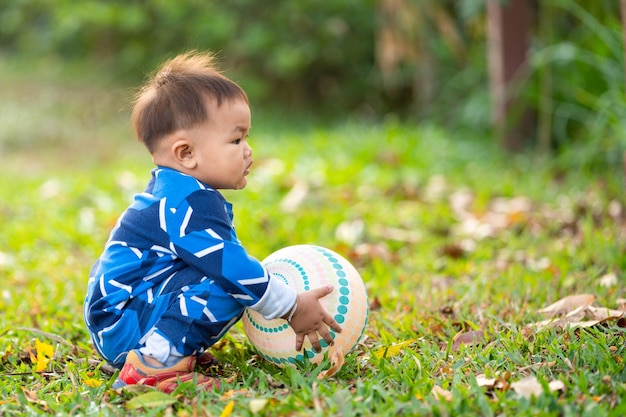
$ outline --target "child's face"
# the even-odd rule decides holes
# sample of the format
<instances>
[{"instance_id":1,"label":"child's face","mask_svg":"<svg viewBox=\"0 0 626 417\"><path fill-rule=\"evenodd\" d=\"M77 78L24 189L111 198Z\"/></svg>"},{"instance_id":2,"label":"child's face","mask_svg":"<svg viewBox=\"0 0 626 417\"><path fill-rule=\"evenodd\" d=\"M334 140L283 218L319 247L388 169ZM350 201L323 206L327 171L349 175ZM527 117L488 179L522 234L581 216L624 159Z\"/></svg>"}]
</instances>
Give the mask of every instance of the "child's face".
<instances>
[{"instance_id":1,"label":"child's face","mask_svg":"<svg viewBox=\"0 0 626 417\"><path fill-rule=\"evenodd\" d=\"M214 100L207 100L207 107L209 120L188 130L189 138L193 145L193 151L197 166L193 173L194 177L216 189L243 189L247 183L246 177L249 173L253 162L252 155L252 150L247 141L247 137L251 126L251 114L248 104L242 100L236 99L223 101L219 108Z\"/></svg>"}]
</instances>

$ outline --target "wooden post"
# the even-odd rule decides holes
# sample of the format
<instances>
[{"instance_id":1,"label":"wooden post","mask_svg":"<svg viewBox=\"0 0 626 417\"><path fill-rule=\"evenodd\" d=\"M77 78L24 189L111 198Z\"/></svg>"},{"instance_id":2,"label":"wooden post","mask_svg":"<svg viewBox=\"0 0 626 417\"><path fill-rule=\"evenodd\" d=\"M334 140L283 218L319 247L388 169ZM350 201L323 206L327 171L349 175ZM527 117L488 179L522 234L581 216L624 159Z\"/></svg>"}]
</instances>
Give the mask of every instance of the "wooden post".
<instances>
[{"instance_id":1,"label":"wooden post","mask_svg":"<svg viewBox=\"0 0 626 417\"><path fill-rule=\"evenodd\" d=\"M516 100L516 89L524 75L529 41L530 19L530 0L487 0L487 21L488 57L490 73L490 84L492 103L492 119L496 136L508 150L518 150L523 148L527 138L531 133L531 122L529 112L521 107Z\"/></svg>"}]
</instances>

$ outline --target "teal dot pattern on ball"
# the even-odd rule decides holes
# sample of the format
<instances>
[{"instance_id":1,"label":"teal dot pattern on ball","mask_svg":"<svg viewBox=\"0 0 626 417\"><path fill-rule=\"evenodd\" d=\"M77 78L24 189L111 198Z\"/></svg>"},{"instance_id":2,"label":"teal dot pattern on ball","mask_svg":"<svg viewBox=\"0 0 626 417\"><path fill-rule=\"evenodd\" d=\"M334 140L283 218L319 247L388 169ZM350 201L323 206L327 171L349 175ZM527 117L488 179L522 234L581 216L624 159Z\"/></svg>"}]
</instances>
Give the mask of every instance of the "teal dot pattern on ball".
<instances>
[{"instance_id":1,"label":"teal dot pattern on ball","mask_svg":"<svg viewBox=\"0 0 626 417\"><path fill-rule=\"evenodd\" d=\"M345 353L352 349L365 329L369 312L364 285L353 266L340 256L329 249L312 245L297 245L279 250L262 262L274 277L279 278L289 285L294 285L298 291L307 291L322 285L326 282L330 283L335 287L332 294L321 299L331 316L342 326L350 320L348 326L340 335L329 329L332 339L342 340L341 345ZM254 346L263 358L280 366L312 360L318 362L324 354L315 352L308 342L300 353L295 350L295 335L286 321L282 319L266 320L256 312L246 309L244 315L244 328ZM323 339L319 341L323 351L330 346ZM355 302L352 292L356 287L359 294ZM358 321L364 319L364 324L355 326L355 317ZM350 339L346 339L345 333L351 333ZM288 341L294 345L285 346ZM351 283L349 279L356 280ZM355 306L357 311L352 311ZM349 314L352 318L348 319Z\"/></svg>"},{"instance_id":2,"label":"teal dot pattern on ball","mask_svg":"<svg viewBox=\"0 0 626 417\"><path fill-rule=\"evenodd\" d=\"M350 292L348 286L349 282L345 278L346 274L343 270L343 267L337 258L334 258L335 254L328 251L325 248L319 247L314 248L326 257L329 262L331 262L336 275L340 279L336 280L339 285L338 293L343 294L339 299L340 304L337 308L336 313L333 317L337 323L341 325L345 322L345 314L347 313L350 300L348 296ZM335 333L331 328L329 330L334 340L335 337Z\"/></svg>"},{"instance_id":3,"label":"teal dot pattern on ball","mask_svg":"<svg viewBox=\"0 0 626 417\"><path fill-rule=\"evenodd\" d=\"M277 333L285 330L289 328L289 324L285 322L285 323L274 326L267 327L262 325L251 316L250 311L246 309L245 312L246 315L251 324L258 330L264 333Z\"/></svg>"}]
</instances>

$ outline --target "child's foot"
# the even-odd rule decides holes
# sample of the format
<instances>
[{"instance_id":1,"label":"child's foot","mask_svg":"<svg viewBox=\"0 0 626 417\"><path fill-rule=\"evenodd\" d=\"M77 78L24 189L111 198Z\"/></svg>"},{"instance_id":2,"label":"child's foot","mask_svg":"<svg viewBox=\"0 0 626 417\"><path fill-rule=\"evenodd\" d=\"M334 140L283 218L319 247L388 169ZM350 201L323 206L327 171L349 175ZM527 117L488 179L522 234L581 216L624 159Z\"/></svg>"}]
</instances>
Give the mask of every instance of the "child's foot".
<instances>
[{"instance_id":1,"label":"child's foot","mask_svg":"<svg viewBox=\"0 0 626 417\"><path fill-rule=\"evenodd\" d=\"M124 365L117 379L113 385L115 389L128 385L138 384L142 385L153 386L159 390L168 393L173 392L181 383L189 381L194 381L197 387L207 390L219 387L219 380L193 371L196 364L196 356L183 357L178 363L171 366L156 367L147 364L140 353L136 350L132 350L128 354Z\"/></svg>"}]
</instances>

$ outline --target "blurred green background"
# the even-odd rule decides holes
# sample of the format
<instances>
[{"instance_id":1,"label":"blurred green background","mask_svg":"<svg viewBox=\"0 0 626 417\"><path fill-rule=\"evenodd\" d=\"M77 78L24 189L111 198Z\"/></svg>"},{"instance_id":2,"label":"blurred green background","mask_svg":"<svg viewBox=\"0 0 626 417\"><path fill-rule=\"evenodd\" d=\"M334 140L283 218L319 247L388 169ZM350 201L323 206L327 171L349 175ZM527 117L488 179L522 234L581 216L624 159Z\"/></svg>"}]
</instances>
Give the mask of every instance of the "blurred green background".
<instances>
[{"instance_id":1,"label":"blurred green background","mask_svg":"<svg viewBox=\"0 0 626 417\"><path fill-rule=\"evenodd\" d=\"M90 73L94 81L113 80L120 86L135 86L164 59L189 49L211 50L219 54L225 72L244 86L257 109L271 110L285 118L350 119L376 122L390 117L437 124L458 134L468 131L490 136L490 129L485 0L444 1L434 0L304 0L295 2L243 0L219 1L189 0L172 2L163 0L0 0L0 58L5 71L40 77L51 77L55 71L67 80ZM528 144L563 160L564 167L620 167L626 143L624 136L624 80L623 45L619 1L556 0L548 2L533 2L532 39L529 57L530 70L518 94L524 105L532 109L544 131L532 134ZM0 142L4 149L30 140L3 132ZM2 90L2 103L13 99Z\"/></svg>"}]
</instances>

